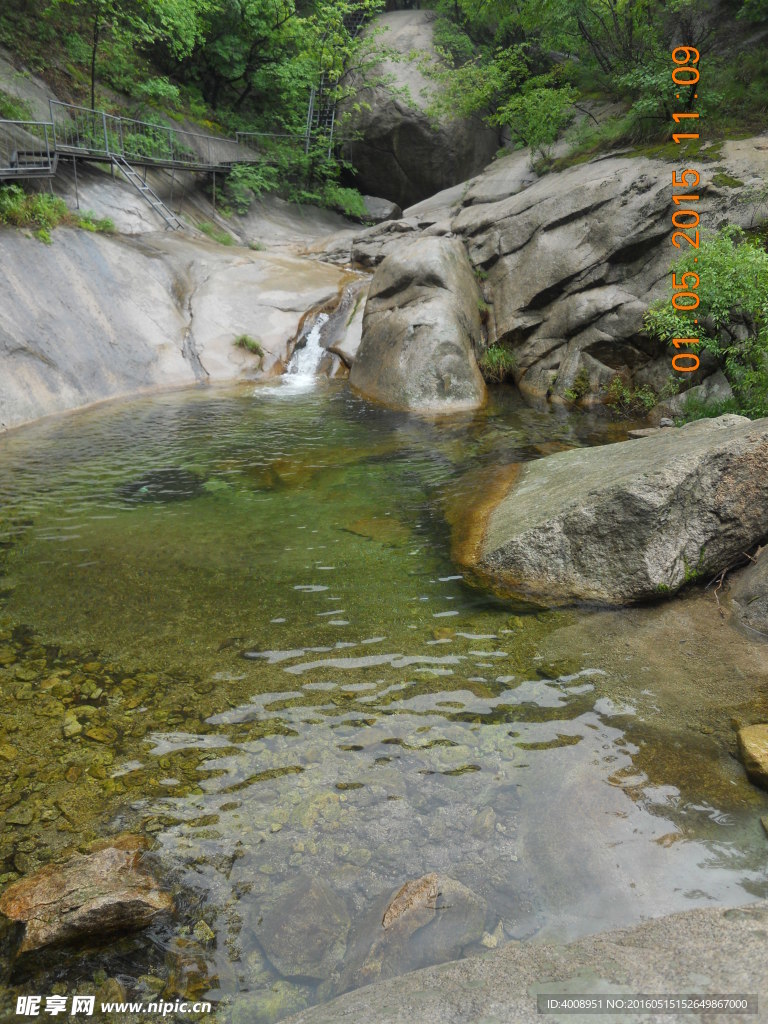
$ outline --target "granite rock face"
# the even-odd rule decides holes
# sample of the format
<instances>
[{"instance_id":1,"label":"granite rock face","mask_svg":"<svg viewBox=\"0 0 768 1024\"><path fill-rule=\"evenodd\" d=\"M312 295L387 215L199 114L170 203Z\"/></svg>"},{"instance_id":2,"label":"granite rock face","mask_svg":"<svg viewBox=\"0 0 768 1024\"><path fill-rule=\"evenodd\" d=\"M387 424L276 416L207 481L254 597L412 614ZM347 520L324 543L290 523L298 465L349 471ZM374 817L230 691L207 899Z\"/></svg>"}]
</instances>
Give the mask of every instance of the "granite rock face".
<instances>
[{"instance_id":1,"label":"granite rock face","mask_svg":"<svg viewBox=\"0 0 768 1024\"><path fill-rule=\"evenodd\" d=\"M345 148L345 154L356 169L359 188L375 196L382 196L404 207L421 200L440 190L470 177L490 162L499 145L497 133L473 120L445 120L436 126L425 111L436 84L423 74L412 54L417 51L424 60L434 59L433 27L434 15L431 11L414 10L389 12L374 19L373 26L383 30L380 44L401 54L399 61L384 61L381 71L392 79L391 83L362 89L355 97L357 110L351 112L351 126L356 136Z\"/></svg>"},{"instance_id":2,"label":"granite rock face","mask_svg":"<svg viewBox=\"0 0 768 1024\"><path fill-rule=\"evenodd\" d=\"M630 603L672 595L686 583L709 578L768 535L768 421L725 416L659 432L641 439L586 449L574 449L510 468L506 482L460 521L455 534L455 552L458 560L494 586L552 604L588 600L614 604Z\"/></svg>"},{"instance_id":3,"label":"granite rock face","mask_svg":"<svg viewBox=\"0 0 768 1024\"><path fill-rule=\"evenodd\" d=\"M548 397L567 401L577 376L590 382L585 401L599 402L606 385L618 373L660 392L672 372L669 351L643 333L642 317L649 304L667 293L670 261L678 253L669 246L670 164L645 157L608 156L533 180L525 177L525 163L510 156L506 175L493 167L473 183L451 223L451 230L465 240L472 264L487 273L487 291L492 300L490 340L512 348L516 357L515 380L523 392L535 398ZM768 166L768 158L759 138L725 146L722 160L735 170L749 166L735 188L717 185L714 163L701 168L702 222L748 225L755 214L755 185ZM686 386L697 385L718 367L702 352L702 369L685 381Z\"/></svg>"},{"instance_id":4,"label":"granite rock face","mask_svg":"<svg viewBox=\"0 0 768 1024\"><path fill-rule=\"evenodd\" d=\"M480 292L460 240L432 236L415 238L410 244L400 246L379 265L371 281L363 320L362 339L350 375L350 383L361 394L392 407L432 414L478 408L485 401L485 386L475 358L475 350L481 343Z\"/></svg>"},{"instance_id":5,"label":"granite rock face","mask_svg":"<svg viewBox=\"0 0 768 1024\"><path fill-rule=\"evenodd\" d=\"M0 258L5 284L0 299L0 431L54 413L137 392L217 380L267 377L282 370L303 315L315 304L335 299L346 277L338 268L284 254L269 254L193 240L180 235L126 238L58 228L49 247L10 228L0 232ZM235 346L234 339L245 333L260 341L263 357Z\"/></svg>"}]
</instances>

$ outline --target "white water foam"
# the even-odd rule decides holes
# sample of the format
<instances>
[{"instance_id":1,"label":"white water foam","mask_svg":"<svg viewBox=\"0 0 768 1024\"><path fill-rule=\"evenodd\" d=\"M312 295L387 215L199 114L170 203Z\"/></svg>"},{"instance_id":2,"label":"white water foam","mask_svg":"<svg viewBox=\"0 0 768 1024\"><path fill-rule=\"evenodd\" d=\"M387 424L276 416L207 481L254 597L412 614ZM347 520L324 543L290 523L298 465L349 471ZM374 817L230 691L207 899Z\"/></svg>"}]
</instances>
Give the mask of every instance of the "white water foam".
<instances>
[{"instance_id":1,"label":"white water foam","mask_svg":"<svg viewBox=\"0 0 768 1024\"><path fill-rule=\"evenodd\" d=\"M316 381L318 367L326 351L321 344L322 328L328 319L328 314L320 313L306 337L306 341L302 347L295 350L282 381L293 389L303 390L313 387Z\"/></svg>"}]
</instances>

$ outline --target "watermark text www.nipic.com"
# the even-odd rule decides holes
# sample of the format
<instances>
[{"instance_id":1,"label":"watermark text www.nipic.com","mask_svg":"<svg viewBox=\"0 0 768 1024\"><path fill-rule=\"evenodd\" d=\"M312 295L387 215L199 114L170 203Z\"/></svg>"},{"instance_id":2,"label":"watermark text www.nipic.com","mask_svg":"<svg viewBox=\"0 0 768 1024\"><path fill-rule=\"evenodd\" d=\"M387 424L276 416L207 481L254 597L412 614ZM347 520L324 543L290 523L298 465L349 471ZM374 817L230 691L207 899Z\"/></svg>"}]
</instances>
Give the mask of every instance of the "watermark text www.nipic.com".
<instances>
[{"instance_id":1,"label":"watermark text www.nipic.com","mask_svg":"<svg viewBox=\"0 0 768 1024\"><path fill-rule=\"evenodd\" d=\"M47 996L30 995L17 997L16 1016L23 1018L46 1017L56 1017L60 1015L64 1018L92 1016L97 1009L95 996L75 995L71 997L55 995ZM124 1013L153 1014L164 1017L174 1013L179 1014L190 1013L195 1014L210 1013L212 1008L209 1002L191 1002L176 1000L145 1003L139 1002L105 1002L99 1004L98 1011L103 1014L108 1013L117 1014Z\"/></svg>"},{"instance_id":2,"label":"watermark text www.nipic.com","mask_svg":"<svg viewBox=\"0 0 768 1024\"><path fill-rule=\"evenodd\" d=\"M675 66L671 73L673 82L680 91L675 94L677 111L672 114L674 122L689 129L698 126L699 113L692 109L699 97L698 90L700 53L693 46L678 46L671 53ZM679 249L684 245L699 249L699 214L696 209L679 207L699 203L700 195L689 192L685 194L674 193L672 198L675 208L672 215L672 244ZM693 272L684 273L679 282L674 271L672 276L673 290L672 304L677 311L684 313L695 310L700 301L696 290L700 282L699 275ZM695 372L700 364L699 356L688 348L700 344L700 336L681 338L672 338L671 343L677 351L672 360L672 368L681 373ZM700 182L700 173L691 167L672 174L673 189L694 189ZM673 141L677 144L684 140L700 140L698 131L686 130L672 134ZM694 319L693 324L698 326L698 319Z\"/></svg>"}]
</instances>

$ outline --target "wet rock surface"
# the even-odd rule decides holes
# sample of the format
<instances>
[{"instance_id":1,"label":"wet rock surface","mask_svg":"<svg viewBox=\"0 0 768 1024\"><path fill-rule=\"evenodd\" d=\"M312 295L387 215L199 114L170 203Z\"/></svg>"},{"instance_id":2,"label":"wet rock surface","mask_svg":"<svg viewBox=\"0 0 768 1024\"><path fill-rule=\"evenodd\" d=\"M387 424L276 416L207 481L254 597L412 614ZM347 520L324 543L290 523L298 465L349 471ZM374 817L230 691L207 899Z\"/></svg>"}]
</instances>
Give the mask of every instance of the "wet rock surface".
<instances>
[{"instance_id":1,"label":"wet rock surface","mask_svg":"<svg viewBox=\"0 0 768 1024\"><path fill-rule=\"evenodd\" d=\"M8 918L25 926L18 953L25 953L82 939L143 928L158 914L172 910L171 897L159 888L151 873L141 864L141 856L147 845L140 837L124 836L116 839L86 855L77 854L61 865L50 865L8 887L0 898L0 911Z\"/></svg>"},{"instance_id":2,"label":"wet rock surface","mask_svg":"<svg viewBox=\"0 0 768 1024\"><path fill-rule=\"evenodd\" d=\"M711 577L768 534L768 419L751 422L742 417L724 416L623 443L560 453L510 469L507 484L468 514L456 534L456 556L492 583L554 603L585 599L619 604L671 595L687 583Z\"/></svg>"},{"instance_id":3,"label":"wet rock surface","mask_svg":"<svg viewBox=\"0 0 768 1024\"><path fill-rule=\"evenodd\" d=\"M768 638L768 555L764 549L755 563L739 573L732 584L730 594L735 611L736 621Z\"/></svg>"},{"instance_id":4,"label":"wet rock surface","mask_svg":"<svg viewBox=\"0 0 768 1024\"><path fill-rule=\"evenodd\" d=\"M740 758L751 781L764 789L768 789L768 724L757 724L744 727L738 732L738 746Z\"/></svg>"},{"instance_id":5,"label":"wet rock surface","mask_svg":"<svg viewBox=\"0 0 768 1024\"><path fill-rule=\"evenodd\" d=\"M315 1006L288 1019L285 1024L337 1024L348 1019L373 1024L461 1024L481 1020L486 1024L536 1024L542 1019L537 1010L537 995L574 996L585 993L625 995L640 993L746 992L757 994L761 1003L768 992L768 969L764 952L765 930L768 925L768 903L764 901L727 911L720 908L693 910L647 922L637 927L587 937L569 945L511 943L502 950L446 964L368 986L342 996L323 1006ZM714 1013L710 1019L726 1023L728 1015Z\"/></svg>"},{"instance_id":6,"label":"wet rock surface","mask_svg":"<svg viewBox=\"0 0 768 1024\"><path fill-rule=\"evenodd\" d=\"M362 339L350 376L350 384L363 395L394 407L434 413L476 408L485 401L485 387L475 359L475 350L481 344L482 328L479 311L480 293L460 241L453 239L422 237L398 249L381 264L371 281L363 321Z\"/></svg>"}]
</instances>

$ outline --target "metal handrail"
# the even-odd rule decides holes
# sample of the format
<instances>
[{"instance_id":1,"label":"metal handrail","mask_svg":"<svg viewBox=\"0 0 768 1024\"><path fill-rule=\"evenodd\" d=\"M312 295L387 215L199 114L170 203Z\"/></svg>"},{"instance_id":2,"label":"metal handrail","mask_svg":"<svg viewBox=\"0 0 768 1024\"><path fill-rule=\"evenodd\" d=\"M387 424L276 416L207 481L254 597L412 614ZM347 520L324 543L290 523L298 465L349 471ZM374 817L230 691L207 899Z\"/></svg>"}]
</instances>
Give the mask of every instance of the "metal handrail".
<instances>
[{"instance_id":1,"label":"metal handrail","mask_svg":"<svg viewBox=\"0 0 768 1024\"><path fill-rule=\"evenodd\" d=\"M242 145L238 137L234 139L203 134L160 124L111 115L104 112L51 99L50 103L55 145L59 151L79 155L112 157L117 156L141 164L149 163L178 165L200 168L224 167L243 160Z\"/></svg>"},{"instance_id":2,"label":"metal handrail","mask_svg":"<svg viewBox=\"0 0 768 1024\"><path fill-rule=\"evenodd\" d=\"M55 150L52 133L53 126L50 122L35 121L9 120L3 119L0 123L0 178L31 177L53 173L55 166Z\"/></svg>"}]
</instances>

